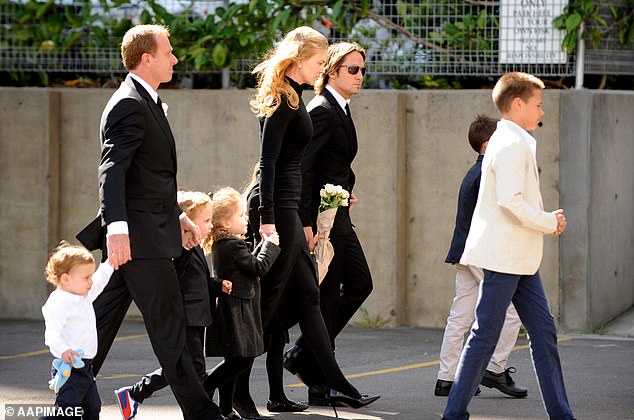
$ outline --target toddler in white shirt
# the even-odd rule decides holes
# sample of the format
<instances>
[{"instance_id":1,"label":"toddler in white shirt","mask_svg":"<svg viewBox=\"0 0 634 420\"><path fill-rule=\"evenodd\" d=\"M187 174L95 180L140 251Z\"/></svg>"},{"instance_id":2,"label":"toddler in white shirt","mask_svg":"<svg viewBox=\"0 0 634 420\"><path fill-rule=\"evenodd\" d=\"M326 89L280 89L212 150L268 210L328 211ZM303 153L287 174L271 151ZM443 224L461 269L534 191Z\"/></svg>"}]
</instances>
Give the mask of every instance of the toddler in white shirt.
<instances>
[{"instance_id":1,"label":"toddler in white shirt","mask_svg":"<svg viewBox=\"0 0 634 420\"><path fill-rule=\"evenodd\" d=\"M64 385L60 388L56 397L55 405L61 409L69 407L79 407L83 410L82 419L98 419L101 407L101 403L92 369L92 361L97 351L97 332L95 315L92 303L106 286L113 272L113 268L107 262L101 263L96 272L94 258L88 250L80 246L73 246L63 240L50 257L46 268L47 280L58 287L51 294L42 308L46 327L45 334L45 343L54 357L62 359L71 366L77 358L82 357L85 364L81 369L73 368L70 376ZM83 356L77 353L78 348L83 350Z\"/></svg>"}]
</instances>

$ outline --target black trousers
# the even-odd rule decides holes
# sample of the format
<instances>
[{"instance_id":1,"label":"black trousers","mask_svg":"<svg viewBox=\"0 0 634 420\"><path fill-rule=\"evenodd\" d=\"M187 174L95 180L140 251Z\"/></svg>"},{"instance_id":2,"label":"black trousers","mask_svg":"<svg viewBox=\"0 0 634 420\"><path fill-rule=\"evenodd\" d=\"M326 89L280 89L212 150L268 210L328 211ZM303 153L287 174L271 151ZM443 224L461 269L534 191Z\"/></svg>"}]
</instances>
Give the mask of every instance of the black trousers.
<instances>
[{"instance_id":1,"label":"black trousers","mask_svg":"<svg viewBox=\"0 0 634 420\"><path fill-rule=\"evenodd\" d=\"M204 391L185 343L185 317L178 280L174 264L171 259L133 259L115 271L104 291L94 302L99 343L97 355L92 363L95 374L99 371L109 351L132 300L136 303L143 316L144 321L153 350L186 420L218 417L219 411Z\"/></svg>"},{"instance_id":2,"label":"black trousers","mask_svg":"<svg viewBox=\"0 0 634 420\"><path fill-rule=\"evenodd\" d=\"M346 380L335 359L328 332L319 305L319 292L314 265L310 257L306 241L297 210L275 208L276 229L279 234L281 252L270 270L261 280L262 295L261 302L262 316L265 335L278 333L298 322L307 346L317 355L316 362L323 375L325 385L356 398L360 396L359 392ZM282 375L281 368L278 374Z\"/></svg>"},{"instance_id":3,"label":"black trousers","mask_svg":"<svg viewBox=\"0 0 634 420\"><path fill-rule=\"evenodd\" d=\"M52 416L46 417L43 419L67 418L72 418L86 420L98 420L101 407L101 402L96 384L95 378L90 361L86 360L84 368L73 368L67 382L60 388L56 397L55 406L64 409L70 409L74 407L81 407L84 414L80 417L58 417Z\"/></svg>"},{"instance_id":4,"label":"black trousers","mask_svg":"<svg viewBox=\"0 0 634 420\"><path fill-rule=\"evenodd\" d=\"M201 381L207 376L205 360L203 348L204 340L205 327L199 326L186 326L186 342L187 348L191 356L197 376ZM143 378L132 386L131 395L134 400L141 403L147 398L151 397L153 393L169 385L161 367L154 371L143 376Z\"/></svg>"},{"instance_id":5,"label":"black trousers","mask_svg":"<svg viewBox=\"0 0 634 420\"><path fill-rule=\"evenodd\" d=\"M327 328L333 349L335 348L335 339L372 291L373 287L370 271L361 245L355 232L350 225L344 234L333 233L329 238L334 250L334 256L327 273L320 286L320 302L321 312ZM306 344L304 339L301 335L296 343L305 350L301 355L299 373L304 379L317 384L324 384L324 378L316 364L315 357ZM349 217L346 223L350 224Z\"/></svg>"}]
</instances>

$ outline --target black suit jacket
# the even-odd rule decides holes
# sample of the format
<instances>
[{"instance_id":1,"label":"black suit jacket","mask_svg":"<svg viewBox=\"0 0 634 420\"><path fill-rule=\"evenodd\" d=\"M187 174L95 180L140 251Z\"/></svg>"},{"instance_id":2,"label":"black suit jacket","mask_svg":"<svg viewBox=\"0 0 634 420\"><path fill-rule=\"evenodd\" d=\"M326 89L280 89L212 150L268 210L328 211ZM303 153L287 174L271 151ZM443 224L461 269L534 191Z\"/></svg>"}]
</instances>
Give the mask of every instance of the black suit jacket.
<instances>
[{"instance_id":1,"label":"black suit jacket","mask_svg":"<svg viewBox=\"0 0 634 420\"><path fill-rule=\"evenodd\" d=\"M464 251L466 241L469 231L479 192L481 173L481 167L483 155L479 155L475 164L469 170L463 179L460 187L455 226L451 245L445 262L455 264L459 262Z\"/></svg>"},{"instance_id":2,"label":"black suit jacket","mask_svg":"<svg viewBox=\"0 0 634 420\"><path fill-rule=\"evenodd\" d=\"M175 142L167 120L162 110L141 85L129 75L109 100L103 112L100 126L101 148L101 159L99 167L100 207L98 217L76 236L88 249L97 249L104 245L105 226L116 221L126 221L128 225L132 258L177 258L181 251L181 239L179 217L181 210L177 203L176 174L177 170Z\"/></svg>"},{"instance_id":3,"label":"black suit jacket","mask_svg":"<svg viewBox=\"0 0 634 420\"><path fill-rule=\"evenodd\" d=\"M302 198L300 202L300 216L303 226L315 226L320 200L319 191L327 183L341 186L349 192L352 192L356 178L351 166L358 149L356 132L353 122L345 113L334 97L328 90L324 89L322 94L315 96L307 106L313 125L313 136L306 148L302 162ZM349 207L340 207L337 214L331 234L344 233L351 231L352 227L349 216Z\"/></svg>"},{"instance_id":4,"label":"black suit jacket","mask_svg":"<svg viewBox=\"0 0 634 420\"><path fill-rule=\"evenodd\" d=\"M212 277L203 250L199 245L189 250L183 249L181 256L174 260L178 276L185 312L186 320L188 326L206 326L211 325L212 319L212 315L216 307L216 298L221 294L222 281L216 277Z\"/></svg>"}]
</instances>

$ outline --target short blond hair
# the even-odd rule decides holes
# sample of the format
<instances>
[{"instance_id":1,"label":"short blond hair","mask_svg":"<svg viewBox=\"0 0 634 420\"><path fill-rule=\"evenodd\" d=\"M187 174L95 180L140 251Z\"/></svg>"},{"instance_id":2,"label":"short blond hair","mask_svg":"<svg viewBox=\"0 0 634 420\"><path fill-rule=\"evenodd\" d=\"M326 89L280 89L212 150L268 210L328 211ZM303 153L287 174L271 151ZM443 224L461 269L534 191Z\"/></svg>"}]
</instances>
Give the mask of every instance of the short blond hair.
<instances>
[{"instance_id":1,"label":"short blond hair","mask_svg":"<svg viewBox=\"0 0 634 420\"><path fill-rule=\"evenodd\" d=\"M62 274L68 274L73 267L80 265L92 263L94 265L95 263L93 255L87 249L82 246L72 245L66 241L61 241L60 243L50 256L45 271L47 281L57 286L59 285Z\"/></svg>"},{"instance_id":2,"label":"short blond hair","mask_svg":"<svg viewBox=\"0 0 634 420\"><path fill-rule=\"evenodd\" d=\"M544 84L538 77L522 72L511 72L503 75L497 82L492 91L492 99L498 109L503 113L509 111L512 103L515 98L519 98L526 102L533 95L536 90L540 90L545 88Z\"/></svg>"},{"instance_id":3,"label":"short blond hair","mask_svg":"<svg viewBox=\"0 0 634 420\"><path fill-rule=\"evenodd\" d=\"M366 53L365 49L355 42L348 42L340 41L329 46L328 52L323 74L316 82L314 87L316 94L321 94L325 86L328 82L330 75L341 69L341 64L344 58L349 54L356 52L360 53L365 63L366 57Z\"/></svg>"},{"instance_id":4,"label":"short blond hair","mask_svg":"<svg viewBox=\"0 0 634 420\"><path fill-rule=\"evenodd\" d=\"M121 46L121 53L123 65L127 71L131 71L137 68L141 61L143 53L155 54L157 47L156 35L164 35L169 39L170 33L167 27L160 25L138 25L129 29L124 35Z\"/></svg>"},{"instance_id":5,"label":"short blond hair","mask_svg":"<svg viewBox=\"0 0 634 420\"><path fill-rule=\"evenodd\" d=\"M211 196L207 193L195 191L179 191L177 197L178 204L186 215L191 219L195 218L204 206L212 206ZM211 247L211 232L210 235L202 240L202 248L207 252L209 252Z\"/></svg>"}]
</instances>

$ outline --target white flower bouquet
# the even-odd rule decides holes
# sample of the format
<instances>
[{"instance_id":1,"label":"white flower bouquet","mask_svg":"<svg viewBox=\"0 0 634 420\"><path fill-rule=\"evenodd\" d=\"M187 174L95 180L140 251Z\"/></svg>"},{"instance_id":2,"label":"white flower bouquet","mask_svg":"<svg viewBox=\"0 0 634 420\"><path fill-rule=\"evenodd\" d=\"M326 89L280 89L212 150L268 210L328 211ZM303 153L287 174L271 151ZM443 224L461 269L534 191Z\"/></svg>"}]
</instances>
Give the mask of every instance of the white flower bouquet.
<instances>
[{"instance_id":1,"label":"white flower bouquet","mask_svg":"<svg viewBox=\"0 0 634 420\"><path fill-rule=\"evenodd\" d=\"M317 220L317 231L322 235L321 239L317 242L314 252L316 258L319 284L321 284L327 273L329 264L334 256L334 250L332 245L329 240L329 235L333 226L338 207L343 206L348 206L350 194L343 187L330 184L326 184L320 191L320 197L321 197Z\"/></svg>"}]
</instances>

